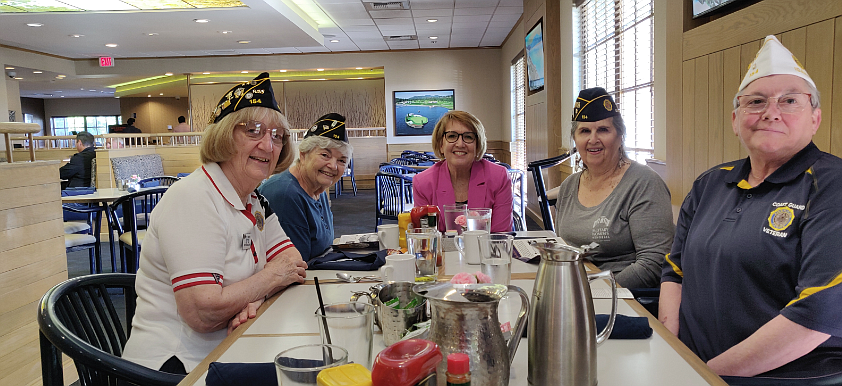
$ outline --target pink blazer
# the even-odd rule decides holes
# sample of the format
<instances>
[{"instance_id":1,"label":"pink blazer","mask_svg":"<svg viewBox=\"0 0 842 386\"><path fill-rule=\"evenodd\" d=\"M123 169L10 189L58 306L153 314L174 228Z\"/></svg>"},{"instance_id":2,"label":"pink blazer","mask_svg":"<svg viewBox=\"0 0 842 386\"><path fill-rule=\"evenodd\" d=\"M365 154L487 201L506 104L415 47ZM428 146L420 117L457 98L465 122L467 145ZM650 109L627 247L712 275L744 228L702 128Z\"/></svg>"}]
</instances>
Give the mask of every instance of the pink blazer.
<instances>
[{"instance_id":1,"label":"pink blazer","mask_svg":"<svg viewBox=\"0 0 842 386\"><path fill-rule=\"evenodd\" d=\"M486 160L474 161L471 169L471 173L468 196L468 208L492 208L492 232L508 232L512 230L512 220L513 200L511 184L506 168ZM414 176L413 181L413 197L415 206L430 205L436 205L440 207L455 203L455 195L446 161L440 161L428 169ZM439 229L444 231L444 221L439 221Z\"/></svg>"}]
</instances>

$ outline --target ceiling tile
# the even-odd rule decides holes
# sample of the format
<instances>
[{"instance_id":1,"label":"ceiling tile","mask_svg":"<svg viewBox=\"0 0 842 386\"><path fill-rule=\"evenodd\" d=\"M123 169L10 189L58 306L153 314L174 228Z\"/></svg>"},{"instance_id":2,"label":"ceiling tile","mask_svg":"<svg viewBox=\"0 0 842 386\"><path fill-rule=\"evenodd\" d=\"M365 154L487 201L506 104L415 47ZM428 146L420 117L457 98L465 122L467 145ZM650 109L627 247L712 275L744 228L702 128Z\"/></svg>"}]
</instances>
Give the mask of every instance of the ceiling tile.
<instances>
[{"instance_id":1,"label":"ceiling tile","mask_svg":"<svg viewBox=\"0 0 842 386\"><path fill-rule=\"evenodd\" d=\"M507 22L510 21L515 22L520 19L521 15L522 14L503 14L495 13L491 19L492 22L499 22L503 21Z\"/></svg>"},{"instance_id":2,"label":"ceiling tile","mask_svg":"<svg viewBox=\"0 0 842 386\"><path fill-rule=\"evenodd\" d=\"M511 30L515 25L519 19L514 19L516 20L502 21L490 21L488 27L491 28L505 28L509 30Z\"/></svg>"},{"instance_id":3,"label":"ceiling tile","mask_svg":"<svg viewBox=\"0 0 842 386\"><path fill-rule=\"evenodd\" d=\"M382 36L407 35L415 35L416 33L414 27L410 25L411 26L391 26L381 27L380 29Z\"/></svg>"},{"instance_id":4,"label":"ceiling tile","mask_svg":"<svg viewBox=\"0 0 842 386\"><path fill-rule=\"evenodd\" d=\"M424 35L436 34L440 35L445 34L450 35L451 31L451 27L448 25L446 26L440 26L436 28L429 28L431 29L423 28L416 28L417 33Z\"/></svg>"},{"instance_id":5,"label":"ceiling tile","mask_svg":"<svg viewBox=\"0 0 842 386\"><path fill-rule=\"evenodd\" d=\"M491 14L486 15L482 15L460 16L453 16L453 24L460 23L477 23L488 22L491 18Z\"/></svg>"},{"instance_id":6,"label":"ceiling tile","mask_svg":"<svg viewBox=\"0 0 842 386\"><path fill-rule=\"evenodd\" d=\"M374 41L368 40L360 42L355 41L356 45L362 50L388 50L389 48L385 41L381 39L378 41Z\"/></svg>"},{"instance_id":7,"label":"ceiling tile","mask_svg":"<svg viewBox=\"0 0 842 386\"><path fill-rule=\"evenodd\" d=\"M286 53L300 53L301 51L293 47L284 47L282 48L268 48L267 50L273 53L279 54Z\"/></svg>"},{"instance_id":8,"label":"ceiling tile","mask_svg":"<svg viewBox=\"0 0 842 386\"><path fill-rule=\"evenodd\" d=\"M491 15L495 13L496 7L478 7L474 8L458 8L454 9L453 14L456 16L461 16L484 15Z\"/></svg>"},{"instance_id":9,"label":"ceiling tile","mask_svg":"<svg viewBox=\"0 0 842 386\"><path fill-rule=\"evenodd\" d=\"M346 27L357 26L375 26L375 23L373 19L367 17L365 18L333 18L337 25L342 27L344 30Z\"/></svg>"},{"instance_id":10,"label":"ceiling tile","mask_svg":"<svg viewBox=\"0 0 842 386\"><path fill-rule=\"evenodd\" d=\"M448 16L443 16L441 17L437 17L438 22L428 22L426 17L415 17L414 19L415 25L419 28L441 28L441 26L447 26L448 29L451 22L452 24L452 17Z\"/></svg>"},{"instance_id":11,"label":"ceiling tile","mask_svg":"<svg viewBox=\"0 0 842 386\"><path fill-rule=\"evenodd\" d=\"M387 42L388 46L392 49L418 49L419 45L417 41L395 41L393 42Z\"/></svg>"},{"instance_id":12,"label":"ceiling tile","mask_svg":"<svg viewBox=\"0 0 842 386\"><path fill-rule=\"evenodd\" d=\"M238 49L238 54L245 55L253 55L268 54L272 53L267 50L263 48L252 48L250 49Z\"/></svg>"},{"instance_id":13,"label":"ceiling tile","mask_svg":"<svg viewBox=\"0 0 842 386\"><path fill-rule=\"evenodd\" d=\"M375 22L378 27L389 26L398 26L410 24L413 24L413 19L409 18L393 18L389 19L375 19Z\"/></svg>"},{"instance_id":14,"label":"ceiling tile","mask_svg":"<svg viewBox=\"0 0 842 386\"><path fill-rule=\"evenodd\" d=\"M379 33L379 29L375 26L341 26L341 29L346 33L350 35L352 33Z\"/></svg>"},{"instance_id":15,"label":"ceiling tile","mask_svg":"<svg viewBox=\"0 0 842 386\"><path fill-rule=\"evenodd\" d=\"M348 37L355 41L362 40L374 40L378 39L382 40L381 32L378 30L374 32L368 32L362 33L364 32L347 33Z\"/></svg>"},{"instance_id":16,"label":"ceiling tile","mask_svg":"<svg viewBox=\"0 0 842 386\"><path fill-rule=\"evenodd\" d=\"M483 33L487 27L487 23L454 23L452 27L452 32L460 34L463 33L467 33L476 32Z\"/></svg>"},{"instance_id":17,"label":"ceiling tile","mask_svg":"<svg viewBox=\"0 0 842 386\"><path fill-rule=\"evenodd\" d=\"M515 6L522 7L523 5L523 0L500 0L499 4L498 5L499 7L508 6Z\"/></svg>"},{"instance_id":18,"label":"ceiling tile","mask_svg":"<svg viewBox=\"0 0 842 386\"><path fill-rule=\"evenodd\" d=\"M454 8L454 0L411 0L411 8L414 10L433 9Z\"/></svg>"},{"instance_id":19,"label":"ceiling tile","mask_svg":"<svg viewBox=\"0 0 842 386\"><path fill-rule=\"evenodd\" d=\"M419 18L442 17L448 17L452 16L454 11L450 8L434 9L415 9L413 6L412 12L413 17ZM413 5L416 3L413 1Z\"/></svg>"},{"instance_id":20,"label":"ceiling tile","mask_svg":"<svg viewBox=\"0 0 842 386\"><path fill-rule=\"evenodd\" d=\"M498 6L495 11L494 14L515 14L519 15L523 13L523 7L519 6L507 7L509 6Z\"/></svg>"},{"instance_id":21,"label":"ceiling tile","mask_svg":"<svg viewBox=\"0 0 842 386\"><path fill-rule=\"evenodd\" d=\"M376 19L397 18L408 18L413 16L410 10L379 10L377 11L370 11L369 13L371 17Z\"/></svg>"},{"instance_id":22,"label":"ceiling tile","mask_svg":"<svg viewBox=\"0 0 842 386\"><path fill-rule=\"evenodd\" d=\"M318 47L296 47L299 51L303 53L322 52L328 52L330 51L326 48L321 46L316 46Z\"/></svg>"},{"instance_id":23,"label":"ceiling tile","mask_svg":"<svg viewBox=\"0 0 842 386\"><path fill-rule=\"evenodd\" d=\"M487 7L491 6L496 7L500 1L496 0L455 0L455 8L470 8Z\"/></svg>"}]
</instances>

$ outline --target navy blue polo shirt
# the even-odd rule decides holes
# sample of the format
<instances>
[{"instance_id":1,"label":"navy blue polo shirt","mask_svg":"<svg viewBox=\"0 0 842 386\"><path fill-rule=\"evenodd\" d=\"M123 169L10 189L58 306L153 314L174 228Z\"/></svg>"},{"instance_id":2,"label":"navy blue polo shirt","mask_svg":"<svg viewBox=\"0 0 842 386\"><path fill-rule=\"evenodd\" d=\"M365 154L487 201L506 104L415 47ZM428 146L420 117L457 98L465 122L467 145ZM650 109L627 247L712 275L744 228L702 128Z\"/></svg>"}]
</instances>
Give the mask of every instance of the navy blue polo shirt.
<instances>
[{"instance_id":1,"label":"navy blue polo shirt","mask_svg":"<svg viewBox=\"0 0 842 386\"><path fill-rule=\"evenodd\" d=\"M806 356L762 375L785 377L817 376L842 371L842 200L842 159L821 151L811 143L755 188L746 182L751 163L746 159L726 163L708 170L697 178L682 205L672 249L663 267L662 280L682 284L682 295L679 317L679 338L704 361L710 360L743 340L779 314L804 327L832 335L827 341Z\"/></svg>"}]
</instances>

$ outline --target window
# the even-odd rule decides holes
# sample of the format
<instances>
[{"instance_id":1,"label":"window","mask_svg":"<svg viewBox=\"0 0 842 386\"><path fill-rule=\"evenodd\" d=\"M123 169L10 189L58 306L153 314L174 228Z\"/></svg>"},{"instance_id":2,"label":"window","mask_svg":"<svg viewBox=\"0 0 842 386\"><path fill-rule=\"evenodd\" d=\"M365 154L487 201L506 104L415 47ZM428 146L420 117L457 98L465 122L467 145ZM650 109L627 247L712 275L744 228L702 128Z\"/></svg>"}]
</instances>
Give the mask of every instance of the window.
<instances>
[{"instance_id":1,"label":"window","mask_svg":"<svg viewBox=\"0 0 842 386\"><path fill-rule=\"evenodd\" d=\"M107 134L109 125L115 125L121 123L121 116L77 116L75 117L51 117L51 126L53 130L53 135L60 136L73 135L73 132L87 131L94 135Z\"/></svg>"},{"instance_id":2,"label":"window","mask_svg":"<svg viewBox=\"0 0 842 386\"><path fill-rule=\"evenodd\" d=\"M515 169L526 170L525 137L525 62L524 56L519 56L512 65L510 70L511 86L512 93L511 98L511 125L512 135L510 147L511 161L511 166Z\"/></svg>"},{"instance_id":3,"label":"window","mask_svg":"<svg viewBox=\"0 0 842 386\"><path fill-rule=\"evenodd\" d=\"M654 0L586 0L576 7L576 18L579 22L578 31L579 75L581 88L604 87L615 100L626 124L627 129L625 143L628 157L641 163L654 156L654 70L654 33Z\"/></svg>"}]
</instances>

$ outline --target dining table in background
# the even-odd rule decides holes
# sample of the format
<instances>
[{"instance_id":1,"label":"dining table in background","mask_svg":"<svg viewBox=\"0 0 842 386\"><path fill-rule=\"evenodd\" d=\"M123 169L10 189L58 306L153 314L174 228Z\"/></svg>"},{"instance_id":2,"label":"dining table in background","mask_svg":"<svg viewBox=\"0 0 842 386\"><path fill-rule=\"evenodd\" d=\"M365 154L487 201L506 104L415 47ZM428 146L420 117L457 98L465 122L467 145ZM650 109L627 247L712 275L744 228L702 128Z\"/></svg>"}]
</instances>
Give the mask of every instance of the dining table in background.
<instances>
[{"instance_id":1,"label":"dining table in background","mask_svg":"<svg viewBox=\"0 0 842 386\"><path fill-rule=\"evenodd\" d=\"M369 282L349 283L334 280L338 271L307 271L307 281L302 285L292 286L273 296L260 308L257 316L238 328L213 350L178 386L204 386L208 367L211 362L239 362L244 363L271 362L277 353L298 345L321 343L315 312L318 302L312 277L319 277L324 303L347 302L354 291L367 291L374 283ZM727 385L658 321L633 299L618 300L618 314L647 317L654 332L649 339L629 340L609 339L597 349L599 386L672 385L679 380L682 385ZM528 366L528 338L522 338L511 367L510 386L526 386ZM513 259L511 268L512 276L511 284L519 287L531 295L538 266ZM458 252L445 252L444 265L439 271L439 280L447 280L456 273L479 271L481 266L466 264ZM500 323L514 322L520 309L520 296L506 296L499 304ZM610 313L611 299L594 299L595 313ZM379 331L374 334L374 355L386 347ZM354 276L377 275L377 270L350 272ZM610 284L600 280L592 283L592 288L607 289Z\"/></svg>"}]
</instances>

